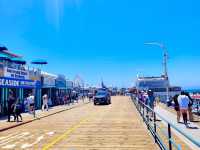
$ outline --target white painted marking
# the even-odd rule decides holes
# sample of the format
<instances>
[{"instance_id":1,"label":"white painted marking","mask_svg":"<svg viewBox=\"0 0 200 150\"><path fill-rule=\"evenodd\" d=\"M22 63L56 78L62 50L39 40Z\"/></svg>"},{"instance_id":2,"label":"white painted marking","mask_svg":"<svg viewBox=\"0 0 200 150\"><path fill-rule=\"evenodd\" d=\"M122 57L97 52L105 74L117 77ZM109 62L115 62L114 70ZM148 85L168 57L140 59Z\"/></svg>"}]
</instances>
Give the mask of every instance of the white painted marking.
<instances>
[{"instance_id":1,"label":"white painted marking","mask_svg":"<svg viewBox=\"0 0 200 150\"><path fill-rule=\"evenodd\" d=\"M25 144L24 144L20 147L23 149L24 149L30 146L31 145L27 143Z\"/></svg>"},{"instance_id":2,"label":"white painted marking","mask_svg":"<svg viewBox=\"0 0 200 150\"><path fill-rule=\"evenodd\" d=\"M7 138L1 141L0 142L0 146L1 146L14 141L15 140L22 138L28 135L29 134L31 133L28 132L23 132L23 133L10 137Z\"/></svg>"},{"instance_id":3,"label":"white painted marking","mask_svg":"<svg viewBox=\"0 0 200 150\"><path fill-rule=\"evenodd\" d=\"M31 144L26 143L21 146L22 149L25 149L31 147L36 144L40 142L44 137L45 136L41 136L37 138L36 141Z\"/></svg>"},{"instance_id":4,"label":"white painted marking","mask_svg":"<svg viewBox=\"0 0 200 150\"><path fill-rule=\"evenodd\" d=\"M55 134L55 132L50 132L46 133L47 135L51 136Z\"/></svg>"},{"instance_id":5,"label":"white painted marking","mask_svg":"<svg viewBox=\"0 0 200 150\"><path fill-rule=\"evenodd\" d=\"M11 145L7 145L1 148L4 149L12 149L17 145L13 144Z\"/></svg>"},{"instance_id":6,"label":"white painted marking","mask_svg":"<svg viewBox=\"0 0 200 150\"><path fill-rule=\"evenodd\" d=\"M20 133L13 133L15 134L10 134L6 136L2 137L0 137L0 141L1 140L11 137L15 135L18 135Z\"/></svg>"}]
</instances>

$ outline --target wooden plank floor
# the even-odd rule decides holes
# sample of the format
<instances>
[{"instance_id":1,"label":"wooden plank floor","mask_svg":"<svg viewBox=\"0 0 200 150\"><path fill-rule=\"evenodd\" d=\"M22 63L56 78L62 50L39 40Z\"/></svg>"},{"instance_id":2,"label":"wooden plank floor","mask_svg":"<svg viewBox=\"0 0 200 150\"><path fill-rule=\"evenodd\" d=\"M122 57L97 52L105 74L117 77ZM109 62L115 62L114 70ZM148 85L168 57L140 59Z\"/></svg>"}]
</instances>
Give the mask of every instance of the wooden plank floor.
<instances>
[{"instance_id":1,"label":"wooden plank floor","mask_svg":"<svg viewBox=\"0 0 200 150\"><path fill-rule=\"evenodd\" d=\"M158 149L151 136L147 130L145 126L131 101L128 97L112 97L112 105L106 105L94 106L92 103L84 106L75 108L68 111L57 114L22 126L0 133L0 149L49 149L58 150L62 149L75 150L148 150L154 150Z\"/></svg>"}]
</instances>

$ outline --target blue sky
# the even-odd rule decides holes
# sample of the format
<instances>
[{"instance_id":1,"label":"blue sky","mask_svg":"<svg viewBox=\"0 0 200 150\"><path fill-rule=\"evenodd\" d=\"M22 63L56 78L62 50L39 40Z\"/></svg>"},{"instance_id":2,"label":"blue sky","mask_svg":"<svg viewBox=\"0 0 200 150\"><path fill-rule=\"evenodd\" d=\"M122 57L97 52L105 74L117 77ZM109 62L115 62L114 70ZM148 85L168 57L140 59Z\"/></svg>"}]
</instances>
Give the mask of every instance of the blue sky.
<instances>
[{"instance_id":1,"label":"blue sky","mask_svg":"<svg viewBox=\"0 0 200 150\"><path fill-rule=\"evenodd\" d=\"M143 43L147 41L156 41L163 42L167 48L169 53L169 75L171 84L186 87L200 87L200 71L199 67L200 63L200 8L200 1L196 0L191 1L183 0L150 0L152 1L142 0L138 1L128 0L119 1L113 0L0 0L0 17L1 21L0 30L0 43L5 45L12 51L23 55L29 62L34 59L39 58L44 58L50 63L42 69L52 73L59 73L64 74L71 79L77 74L90 84L96 85L103 78L106 85L129 86L133 84L137 74L138 73L145 75L160 75L162 71L162 51L159 47L151 46L145 46Z\"/></svg>"}]
</instances>

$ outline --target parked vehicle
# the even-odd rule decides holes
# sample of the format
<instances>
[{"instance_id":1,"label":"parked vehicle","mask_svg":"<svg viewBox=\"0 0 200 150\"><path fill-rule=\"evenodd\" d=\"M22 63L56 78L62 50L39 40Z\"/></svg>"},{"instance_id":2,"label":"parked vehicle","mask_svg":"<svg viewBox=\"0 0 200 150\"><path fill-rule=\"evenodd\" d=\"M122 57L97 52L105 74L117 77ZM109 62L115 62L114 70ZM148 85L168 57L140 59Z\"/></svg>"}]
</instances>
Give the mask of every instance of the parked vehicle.
<instances>
[{"instance_id":1,"label":"parked vehicle","mask_svg":"<svg viewBox=\"0 0 200 150\"><path fill-rule=\"evenodd\" d=\"M88 98L91 99L93 98L94 94L92 93L88 93Z\"/></svg>"},{"instance_id":2,"label":"parked vehicle","mask_svg":"<svg viewBox=\"0 0 200 150\"><path fill-rule=\"evenodd\" d=\"M96 95L94 97L94 105L101 104L107 104L107 105L111 104L111 98L109 92L105 91L97 91Z\"/></svg>"}]
</instances>

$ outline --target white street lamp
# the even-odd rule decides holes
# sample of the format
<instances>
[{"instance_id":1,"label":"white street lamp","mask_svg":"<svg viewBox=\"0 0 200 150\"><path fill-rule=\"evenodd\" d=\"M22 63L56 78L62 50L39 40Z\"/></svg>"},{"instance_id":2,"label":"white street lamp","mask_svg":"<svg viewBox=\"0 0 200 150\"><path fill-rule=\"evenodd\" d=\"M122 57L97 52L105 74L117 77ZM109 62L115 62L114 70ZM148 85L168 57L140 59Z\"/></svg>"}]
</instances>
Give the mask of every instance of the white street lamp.
<instances>
[{"instance_id":1,"label":"white street lamp","mask_svg":"<svg viewBox=\"0 0 200 150\"><path fill-rule=\"evenodd\" d=\"M153 45L158 46L162 49L164 53L163 54L163 58L164 72L165 79L167 80L167 84L166 88L167 96L166 94L167 98L167 101L169 101L169 80L168 76L167 67L168 53L166 48L162 43L156 42L148 42L143 44L148 45Z\"/></svg>"}]
</instances>

